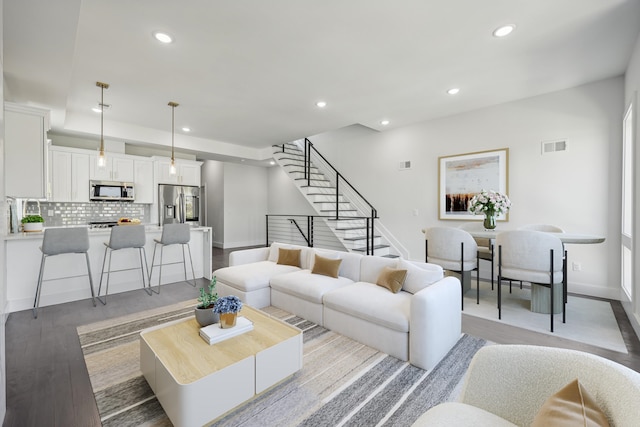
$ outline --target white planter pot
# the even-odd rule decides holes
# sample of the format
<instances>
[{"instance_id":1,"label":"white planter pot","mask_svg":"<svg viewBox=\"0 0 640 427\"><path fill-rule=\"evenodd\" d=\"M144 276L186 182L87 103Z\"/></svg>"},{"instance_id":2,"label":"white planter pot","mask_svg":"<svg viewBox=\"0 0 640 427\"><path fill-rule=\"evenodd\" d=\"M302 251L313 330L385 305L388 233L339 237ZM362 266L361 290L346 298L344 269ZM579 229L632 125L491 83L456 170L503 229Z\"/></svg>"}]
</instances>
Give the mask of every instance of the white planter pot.
<instances>
[{"instance_id":1,"label":"white planter pot","mask_svg":"<svg viewBox=\"0 0 640 427\"><path fill-rule=\"evenodd\" d=\"M43 223L23 223L23 231L26 232L33 232L42 231L43 229Z\"/></svg>"}]
</instances>

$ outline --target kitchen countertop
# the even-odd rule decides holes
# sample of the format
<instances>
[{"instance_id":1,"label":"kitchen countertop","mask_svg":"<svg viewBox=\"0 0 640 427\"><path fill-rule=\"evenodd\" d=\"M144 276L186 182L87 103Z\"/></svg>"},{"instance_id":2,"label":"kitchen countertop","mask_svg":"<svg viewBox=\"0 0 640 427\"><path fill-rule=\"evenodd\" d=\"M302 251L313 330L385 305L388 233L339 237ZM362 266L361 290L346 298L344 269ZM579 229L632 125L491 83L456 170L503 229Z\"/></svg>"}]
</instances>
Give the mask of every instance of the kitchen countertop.
<instances>
[{"instance_id":1,"label":"kitchen countertop","mask_svg":"<svg viewBox=\"0 0 640 427\"><path fill-rule=\"evenodd\" d=\"M7 234L1 238L6 241L17 240L29 240L42 239L45 233L43 232L24 232ZM107 236L110 235L110 228L95 228L93 229L89 228L89 236L98 236L103 235ZM145 231L148 233L159 233L162 231L162 227L158 225L145 225ZM197 226L199 227L192 227L192 231L200 231L207 232L211 227ZM44 227L47 228L67 228L65 227ZM81 225L71 227L84 227Z\"/></svg>"}]
</instances>

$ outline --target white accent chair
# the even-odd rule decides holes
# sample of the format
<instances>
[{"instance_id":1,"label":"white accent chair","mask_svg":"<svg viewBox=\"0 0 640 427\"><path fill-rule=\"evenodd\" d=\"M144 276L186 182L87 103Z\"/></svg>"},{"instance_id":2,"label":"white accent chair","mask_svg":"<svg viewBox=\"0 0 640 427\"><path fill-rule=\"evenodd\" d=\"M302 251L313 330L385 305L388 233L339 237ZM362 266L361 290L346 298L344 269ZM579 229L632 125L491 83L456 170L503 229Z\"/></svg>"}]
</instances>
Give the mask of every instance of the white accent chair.
<instances>
[{"instance_id":1,"label":"white accent chair","mask_svg":"<svg viewBox=\"0 0 640 427\"><path fill-rule=\"evenodd\" d=\"M532 287L532 312L535 304L536 294L540 289L535 286L549 287L550 315L550 331L554 332L554 313L557 309L557 304L554 300L555 289L558 285L562 286L562 294L560 295L563 323L566 323L566 281L564 248L559 238L544 232L524 230L516 230L499 233L495 241L498 248L498 305L499 319L501 319L502 308L501 293L501 280L516 280L530 282Z\"/></svg>"},{"instance_id":2,"label":"white accent chair","mask_svg":"<svg viewBox=\"0 0 640 427\"><path fill-rule=\"evenodd\" d=\"M489 261L491 266L491 289L494 290L494 279L495 263L494 265L495 256L494 245L492 239L483 239L475 238L478 248L477 254L478 270L479 275L479 270L480 260ZM463 223L459 228L466 231L485 230L484 226L482 221Z\"/></svg>"},{"instance_id":3,"label":"white accent chair","mask_svg":"<svg viewBox=\"0 0 640 427\"><path fill-rule=\"evenodd\" d=\"M432 227L425 230L425 262L440 265L443 269L455 272L461 274L461 309L464 310L464 273L477 270L478 264L477 256L478 248L477 244L474 239L468 232L458 228L446 227ZM479 277L477 277L477 302L479 305Z\"/></svg>"},{"instance_id":4,"label":"white accent chair","mask_svg":"<svg viewBox=\"0 0 640 427\"><path fill-rule=\"evenodd\" d=\"M637 426L640 418L640 373L614 362L592 354L573 350L538 346L518 345L488 345L479 350L472 360L466 375L459 400L438 405L427 411L414 423L412 427L487 426L530 426L545 400L576 378L595 399L598 406L607 417L611 426Z\"/></svg>"}]
</instances>

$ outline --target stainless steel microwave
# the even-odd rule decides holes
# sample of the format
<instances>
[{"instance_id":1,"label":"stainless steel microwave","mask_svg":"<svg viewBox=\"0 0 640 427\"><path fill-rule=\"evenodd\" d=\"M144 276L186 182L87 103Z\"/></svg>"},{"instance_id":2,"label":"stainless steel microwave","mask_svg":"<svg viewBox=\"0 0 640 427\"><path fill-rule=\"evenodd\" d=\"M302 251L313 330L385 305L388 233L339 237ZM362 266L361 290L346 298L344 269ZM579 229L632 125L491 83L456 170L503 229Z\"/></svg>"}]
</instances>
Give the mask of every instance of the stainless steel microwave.
<instances>
[{"instance_id":1,"label":"stainless steel microwave","mask_svg":"<svg viewBox=\"0 0 640 427\"><path fill-rule=\"evenodd\" d=\"M134 202L134 190L133 183L118 182L112 181L100 181L90 180L90 201L119 201Z\"/></svg>"}]
</instances>

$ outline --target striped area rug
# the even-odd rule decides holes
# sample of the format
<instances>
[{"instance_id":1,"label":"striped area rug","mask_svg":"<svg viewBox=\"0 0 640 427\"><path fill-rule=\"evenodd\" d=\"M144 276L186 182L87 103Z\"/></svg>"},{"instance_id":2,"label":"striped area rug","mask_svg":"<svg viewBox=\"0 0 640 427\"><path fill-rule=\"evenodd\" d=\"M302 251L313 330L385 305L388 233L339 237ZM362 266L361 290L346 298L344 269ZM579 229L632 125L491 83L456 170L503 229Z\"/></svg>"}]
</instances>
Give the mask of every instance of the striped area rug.
<instances>
[{"instance_id":1,"label":"striped area rug","mask_svg":"<svg viewBox=\"0 0 640 427\"><path fill-rule=\"evenodd\" d=\"M215 422L215 426L409 426L422 413L438 403L455 399L459 391L458 387L471 359L477 350L488 343L484 340L464 335L456 345L437 367L430 371L423 370L274 307L269 307L262 310L303 330L303 369L278 386L254 398ZM103 426L170 426L171 424L139 369L139 332L146 328L183 317L193 316L194 300L80 327L78 333Z\"/></svg>"}]
</instances>

